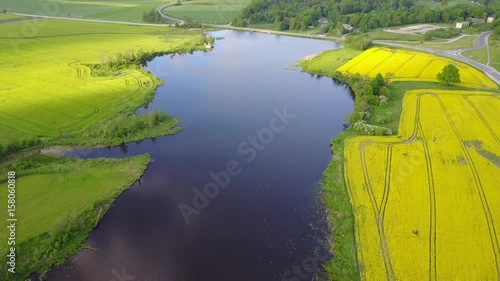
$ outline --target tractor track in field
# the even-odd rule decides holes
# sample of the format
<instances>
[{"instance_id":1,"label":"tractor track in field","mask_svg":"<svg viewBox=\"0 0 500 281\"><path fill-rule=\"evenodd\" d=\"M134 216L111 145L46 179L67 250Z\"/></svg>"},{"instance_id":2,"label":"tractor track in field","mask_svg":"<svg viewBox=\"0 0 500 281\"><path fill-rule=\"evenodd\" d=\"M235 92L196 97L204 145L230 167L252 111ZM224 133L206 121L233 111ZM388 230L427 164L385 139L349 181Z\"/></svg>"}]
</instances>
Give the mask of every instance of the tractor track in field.
<instances>
[{"instance_id":1,"label":"tractor track in field","mask_svg":"<svg viewBox=\"0 0 500 281\"><path fill-rule=\"evenodd\" d=\"M440 105L456 137L457 138L469 164L474 180L478 194L481 200L482 207L487 222L489 233L490 241L492 245L492 248L495 259L495 264L496 268L497 276L500 276L500 248L492 215L488 203L487 198L480 179L479 174L476 168L471 155L465 146L465 143L454 123L446 107L439 96L434 94L434 96Z\"/></svg>"},{"instance_id":2,"label":"tractor track in field","mask_svg":"<svg viewBox=\"0 0 500 281\"><path fill-rule=\"evenodd\" d=\"M403 67L410 61L414 59L416 56L416 54L412 54L409 59L408 59L397 67L393 72L393 76L396 77L396 72L397 72Z\"/></svg>"},{"instance_id":3,"label":"tractor track in field","mask_svg":"<svg viewBox=\"0 0 500 281\"><path fill-rule=\"evenodd\" d=\"M423 141L422 142L424 151L427 173L427 178L429 190L429 211L430 215L429 226L430 226L429 231L429 280L437 280L437 253L436 249L437 241L437 223L436 200L435 187L432 164L430 153L427 142L422 125L420 121L418 121L419 130L421 131Z\"/></svg>"},{"instance_id":4,"label":"tractor track in field","mask_svg":"<svg viewBox=\"0 0 500 281\"><path fill-rule=\"evenodd\" d=\"M374 214L380 242L380 246L383 256L387 280L392 281L396 279L392 266L389 249L388 249L384 226L385 212L389 197L390 189L390 172L392 169L392 150L394 145L409 144L419 140L418 137L420 118L421 98L425 95L432 95L432 93L421 93L416 96L415 116L413 119L413 130L410 136L405 140L393 142L384 142L387 146L387 163L383 196L381 201L380 208L377 203L376 199L369 176L365 154L365 146L378 143L371 141L362 142L359 149L360 155L360 160L367 192L370 199L372 210ZM430 271L436 277L436 225L434 184L432 179L432 187L430 187L431 212L434 212L431 216L431 235L429 238L432 243L432 248L430 248L429 257ZM430 280L437 280L435 278Z\"/></svg>"},{"instance_id":5,"label":"tractor track in field","mask_svg":"<svg viewBox=\"0 0 500 281\"><path fill-rule=\"evenodd\" d=\"M0 111L0 113L1 113L10 117L11 118L15 119L24 123L26 123L43 130L48 130L48 128L42 125L32 121L26 119L10 113L8 113L4 111Z\"/></svg>"},{"instance_id":6,"label":"tractor track in field","mask_svg":"<svg viewBox=\"0 0 500 281\"><path fill-rule=\"evenodd\" d=\"M428 60L430 61L423 67L422 68L419 72L415 78L420 78L420 77L423 73L436 59L430 59L432 60Z\"/></svg>"},{"instance_id":7,"label":"tractor track in field","mask_svg":"<svg viewBox=\"0 0 500 281\"><path fill-rule=\"evenodd\" d=\"M376 221L380 243L381 250L385 264L387 280L395 280L394 272L392 272L392 265L385 235L384 225L385 211L390 193L390 174L392 170L392 149L394 145L407 144L411 143L417 140L418 132L421 132L427 172L427 179L429 191L429 210L430 214L429 221L430 226L429 231L429 280L437 280L437 212L436 193L431 156L422 125L420 121L420 102L422 96L427 95L434 97L437 100L457 138L465 155L473 176L477 192L481 200L482 207L488 228L490 241L495 259L495 265L498 277L500 274L500 248L492 215L480 177L471 155L464 145L464 141L454 123L445 105L438 95L433 93L422 93L417 95L413 132L406 140L395 142L390 142L378 143L371 141L362 142L359 149L360 153L360 160L365 183L365 189L368 193ZM386 169L384 191L380 207L377 202L369 176L365 153L365 146L374 144L383 144L387 145L386 156ZM498 143L500 143L498 136L496 135L484 117L468 97L478 95L464 95L464 99L468 102L488 130Z\"/></svg>"},{"instance_id":8,"label":"tractor track in field","mask_svg":"<svg viewBox=\"0 0 500 281\"><path fill-rule=\"evenodd\" d=\"M469 96L478 96L476 95L464 95L463 97L468 103L475 112L477 115L481 120L487 129L494 138L499 145L500 143L500 139L493 130L484 117L480 112L478 109L472 102L469 98Z\"/></svg>"},{"instance_id":9,"label":"tractor track in field","mask_svg":"<svg viewBox=\"0 0 500 281\"><path fill-rule=\"evenodd\" d=\"M370 73L377 69L377 68L389 59L393 57L396 54L392 53L390 56L381 61L377 64L365 74L368 76L370 76Z\"/></svg>"}]
</instances>

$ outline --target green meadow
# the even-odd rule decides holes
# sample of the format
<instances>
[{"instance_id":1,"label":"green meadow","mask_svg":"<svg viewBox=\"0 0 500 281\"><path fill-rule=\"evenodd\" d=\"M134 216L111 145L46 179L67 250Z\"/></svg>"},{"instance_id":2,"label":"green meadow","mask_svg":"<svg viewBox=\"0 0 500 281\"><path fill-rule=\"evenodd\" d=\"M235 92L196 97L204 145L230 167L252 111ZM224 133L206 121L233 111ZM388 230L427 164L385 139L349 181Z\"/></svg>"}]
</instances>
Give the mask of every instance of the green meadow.
<instances>
[{"instance_id":1,"label":"green meadow","mask_svg":"<svg viewBox=\"0 0 500 281\"><path fill-rule=\"evenodd\" d=\"M0 25L0 51L2 55L0 70L0 145L6 146L16 141L20 142L41 139L47 143L97 145L81 138L81 134L98 135L99 130L95 126L105 121L118 116L123 120L131 117L136 109L151 100L155 89L160 81L147 72L142 70L140 64L115 64L119 59L145 57L149 54L195 51L203 41L202 34L165 27L133 26L114 24L39 19L35 21L23 22ZM140 134L128 133L120 135L112 131L107 138L99 140L102 145L106 145L166 134L178 123L174 120L170 119L163 133L144 130ZM106 68L105 72L95 72Z\"/></svg>"},{"instance_id":2,"label":"green meadow","mask_svg":"<svg viewBox=\"0 0 500 281\"><path fill-rule=\"evenodd\" d=\"M96 19L109 20L140 22L142 21L142 15L144 11L148 11L159 7L168 3L168 1L158 0L144 0L140 1L128 0L108 0L104 1L94 0L45 0L41 1L31 0L26 0L22 1L16 0L2 0L0 4L0 10L6 9L9 12L54 16Z\"/></svg>"},{"instance_id":3,"label":"green meadow","mask_svg":"<svg viewBox=\"0 0 500 281\"><path fill-rule=\"evenodd\" d=\"M67 256L75 253L85 241L88 233L102 217L117 196L127 188L142 175L150 159L149 155L144 155L122 159L103 159L87 160L56 158L37 154L0 170L0 198L7 198L7 172L11 170L16 171L16 244L16 275L3 271L0 275L0 280L25 280L32 272L42 272L49 269L51 265L63 262ZM7 243L0 244L1 262L5 264ZM0 240L7 241L8 235L5 226L0 233ZM7 218L7 211L2 207L1 219L5 222Z\"/></svg>"},{"instance_id":4,"label":"green meadow","mask_svg":"<svg viewBox=\"0 0 500 281\"><path fill-rule=\"evenodd\" d=\"M176 18L193 20L201 22L220 24L226 24L239 14L242 9L251 1L249 0L227 0L223 1L219 0L202 0L196 1L185 1L181 2L181 5L167 7L163 9L163 13Z\"/></svg>"}]
</instances>

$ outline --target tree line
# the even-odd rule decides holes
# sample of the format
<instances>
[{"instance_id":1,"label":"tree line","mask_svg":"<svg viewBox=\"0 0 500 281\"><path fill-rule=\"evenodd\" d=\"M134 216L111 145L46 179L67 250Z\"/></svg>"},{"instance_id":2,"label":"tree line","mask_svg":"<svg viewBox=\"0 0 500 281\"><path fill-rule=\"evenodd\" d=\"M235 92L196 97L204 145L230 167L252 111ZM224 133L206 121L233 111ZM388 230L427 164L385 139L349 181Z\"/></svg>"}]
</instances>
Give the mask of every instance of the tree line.
<instances>
[{"instance_id":1,"label":"tree line","mask_svg":"<svg viewBox=\"0 0 500 281\"><path fill-rule=\"evenodd\" d=\"M413 0L306 0L302 1L290 0L254 0L242 10L241 14L233 19L232 24L236 26L245 26L249 24L266 23L273 23L276 29L287 30L305 30L310 26L317 26L319 18L324 18L328 20L327 30L334 30L339 22L350 24L362 32L368 31L375 28L422 23L436 23L462 21L472 18L485 18L494 14L496 18L500 18L500 2L491 0L481 0L476 4L462 4L449 7L445 5L437 9L431 9L428 5L418 4Z\"/></svg>"}]
</instances>

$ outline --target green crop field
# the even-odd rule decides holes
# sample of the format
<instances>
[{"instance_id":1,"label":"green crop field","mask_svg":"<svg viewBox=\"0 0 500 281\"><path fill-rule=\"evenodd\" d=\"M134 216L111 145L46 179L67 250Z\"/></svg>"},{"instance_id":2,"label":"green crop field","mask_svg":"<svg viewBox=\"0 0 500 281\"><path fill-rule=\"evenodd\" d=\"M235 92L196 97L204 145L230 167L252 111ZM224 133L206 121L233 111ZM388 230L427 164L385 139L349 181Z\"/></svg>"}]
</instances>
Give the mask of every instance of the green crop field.
<instances>
[{"instance_id":1,"label":"green crop field","mask_svg":"<svg viewBox=\"0 0 500 281\"><path fill-rule=\"evenodd\" d=\"M473 47L477 44L478 40L477 36L465 36L455 41L451 42L449 42L449 44L447 39L436 39L422 43L409 43L409 42L406 44L417 46L431 48L433 49L446 50L460 49Z\"/></svg>"},{"instance_id":2,"label":"green crop field","mask_svg":"<svg viewBox=\"0 0 500 281\"><path fill-rule=\"evenodd\" d=\"M17 230L16 242L17 262L15 280L24 280L32 272L48 269L52 264L64 261L67 255L74 253L85 240L88 232L93 229L94 225L103 215L114 199L133 182L142 175L150 159L148 155L122 159L99 159L91 160L63 159L39 155L35 155L27 159L0 170L2 173L0 195L6 199L8 193L6 181L7 170L16 170L16 217L18 221L16 225ZM0 280L14 280L12 274L3 271L0 275ZM7 243L0 245L1 260L5 262ZM4 226L0 232L0 240L7 241L8 236L7 230ZM6 221L8 212L6 211L1 214L2 221Z\"/></svg>"},{"instance_id":3,"label":"green crop field","mask_svg":"<svg viewBox=\"0 0 500 281\"><path fill-rule=\"evenodd\" d=\"M172 51L190 48L200 40L201 34L171 28L69 21L51 19L0 25L0 48L2 56L0 66L0 145L15 140L39 138L55 138L87 129L106 118L112 116L126 108L136 108L142 105L147 97L151 97L158 82L154 77L139 69L128 68L104 77L91 76L90 69L84 64L99 64L117 56L118 52L124 55L151 51Z\"/></svg>"},{"instance_id":4,"label":"green crop field","mask_svg":"<svg viewBox=\"0 0 500 281\"><path fill-rule=\"evenodd\" d=\"M499 71L500 71L500 40L494 40L490 39L488 43L489 43L490 59L490 66L494 68ZM486 47L481 49L465 52L462 54L467 57L482 63L486 65L488 58L487 51Z\"/></svg>"},{"instance_id":5,"label":"green crop field","mask_svg":"<svg viewBox=\"0 0 500 281\"><path fill-rule=\"evenodd\" d=\"M442 5L442 3L437 1L429 0L417 0L416 3L416 4L421 5L425 5L431 8L432 9L438 9L442 7L451 7L460 4L467 4L471 5L471 1L469 0L449 0L447 1L447 5Z\"/></svg>"},{"instance_id":6,"label":"green crop field","mask_svg":"<svg viewBox=\"0 0 500 281\"><path fill-rule=\"evenodd\" d=\"M42 1L30 0L18 1L20 0L2 0L0 4L0 10L6 9L9 12L13 12L42 15L83 18L110 20L141 22L143 12L157 8L168 3L168 1L160 0L143 0L139 1L129 0L68 0L46 0Z\"/></svg>"},{"instance_id":7,"label":"green crop field","mask_svg":"<svg viewBox=\"0 0 500 281\"><path fill-rule=\"evenodd\" d=\"M500 40L491 40L490 38L489 42L490 58L490 66L491 66L497 70L500 71Z\"/></svg>"},{"instance_id":8,"label":"green crop field","mask_svg":"<svg viewBox=\"0 0 500 281\"><path fill-rule=\"evenodd\" d=\"M171 16L182 19L189 19L202 22L222 24L229 23L251 0L227 0L223 1L217 0L202 0L198 1L187 1L181 2L182 5L166 7L162 12Z\"/></svg>"}]
</instances>

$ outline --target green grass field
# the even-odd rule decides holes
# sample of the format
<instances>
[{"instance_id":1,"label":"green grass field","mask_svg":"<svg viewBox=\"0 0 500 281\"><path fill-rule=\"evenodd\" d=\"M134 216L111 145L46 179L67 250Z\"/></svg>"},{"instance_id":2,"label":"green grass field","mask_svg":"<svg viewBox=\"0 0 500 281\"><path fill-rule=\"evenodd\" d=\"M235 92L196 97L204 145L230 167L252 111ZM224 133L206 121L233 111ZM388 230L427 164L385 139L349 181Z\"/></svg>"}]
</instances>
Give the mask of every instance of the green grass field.
<instances>
[{"instance_id":1,"label":"green grass field","mask_svg":"<svg viewBox=\"0 0 500 281\"><path fill-rule=\"evenodd\" d=\"M500 40L490 40L492 39L489 40L490 56L491 56L490 61L490 66L491 66L497 70L500 71Z\"/></svg>"},{"instance_id":2,"label":"green grass field","mask_svg":"<svg viewBox=\"0 0 500 281\"><path fill-rule=\"evenodd\" d=\"M437 39L431 41L427 41L423 43L406 43L410 45L411 45L424 47L441 50L448 50L468 48L475 46L477 44L478 40L477 36L467 36L461 38L456 41L448 43L448 40Z\"/></svg>"},{"instance_id":3,"label":"green grass field","mask_svg":"<svg viewBox=\"0 0 500 281\"><path fill-rule=\"evenodd\" d=\"M462 53L463 56L470 58L484 64L488 63L487 62L487 50L486 48L482 48L482 49L475 50Z\"/></svg>"},{"instance_id":4,"label":"green grass field","mask_svg":"<svg viewBox=\"0 0 500 281\"><path fill-rule=\"evenodd\" d=\"M491 40L490 38L489 42L490 56L490 66L494 68L499 71L500 71L500 41L498 40ZM481 49L475 50L462 53L462 55L482 63L486 64L488 59L487 55L487 51L486 47Z\"/></svg>"},{"instance_id":5,"label":"green grass field","mask_svg":"<svg viewBox=\"0 0 500 281\"><path fill-rule=\"evenodd\" d=\"M89 68L84 64L100 64L116 57L117 53L130 54L141 52L178 51L191 48L203 38L201 34L171 28L69 21L65 20L40 20L36 22L24 22L0 25L0 50L3 56L0 61L0 145L16 140L35 138L52 139L73 134L79 134L106 118L114 116L126 109L136 109L152 98L158 80L135 66L116 72L109 76L99 77L91 76ZM28 34L24 34L22 30L33 30Z\"/></svg>"},{"instance_id":6,"label":"green grass field","mask_svg":"<svg viewBox=\"0 0 500 281\"><path fill-rule=\"evenodd\" d=\"M40 155L34 155L29 158L1 170L0 187L0 194L1 198L7 198L7 186L5 177L10 169L16 171L16 217L18 221L16 225L17 231L16 240L17 254L16 276L4 271L0 274L0 280L24 280L30 272L47 270L51 265L64 261L67 255L74 253L85 240L88 232L94 228L94 223L102 217L114 199L142 175L150 159L148 155L122 159L108 159L84 160L57 158ZM7 241L8 236L7 230L4 226L0 232L0 240ZM6 244L0 244L1 261L5 261ZM4 222L7 218L7 211L0 216Z\"/></svg>"},{"instance_id":7,"label":"green grass field","mask_svg":"<svg viewBox=\"0 0 500 281\"><path fill-rule=\"evenodd\" d=\"M141 22L143 12L157 8L168 3L168 1L160 0L144 0L140 1L128 0L76 0L47 0L43 1L29 0L22 1L14 0L2 0L0 4L0 10L6 9L9 12L13 12L42 15L55 16L98 19L124 21Z\"/></svg>"},{"instance_id":8,"label":"green grass field","mask_svg":"<svg viewBox=\"0 0 500 281\"><path fill-rule=\"evenodd\" d=\"M304 58L297 62L297 65L301 67L302 71L310 73L314 73L323 75L332 76L336 71L336 69L358 55L362 53L362 51L346 48L339 49L322 52L316 56L312 56Z\"/></svg>"},{"instance_id":9,"label":"green grass field","mask_svg":"<svg viewBox=\"0 0 500 281\"><path fill-rule=\"evenodd\" d=\"M182 1L182 5L166 7L162 12L173 17L184 19L189 19L201 22L224 24L229 23L251 0L228 0L224 1L216 0L202 0L198 1Z\"/></svg>"},{"instance_id":10,"label":"green grass field","mask_svg":"<svg viewBox=\"0 0 500 281\"><path fill-rule=\"evenodd\" d=\"M418 5L425 5L431 8L432 9L438 9L442 7L452 7L458 4L467 4L471 5L471 4L470 0L448 0L447 3L449 4L445 5L441 5L443 4L440 2L429 0L418 0L414 2Z\"/></svg>"}]
</instances>

